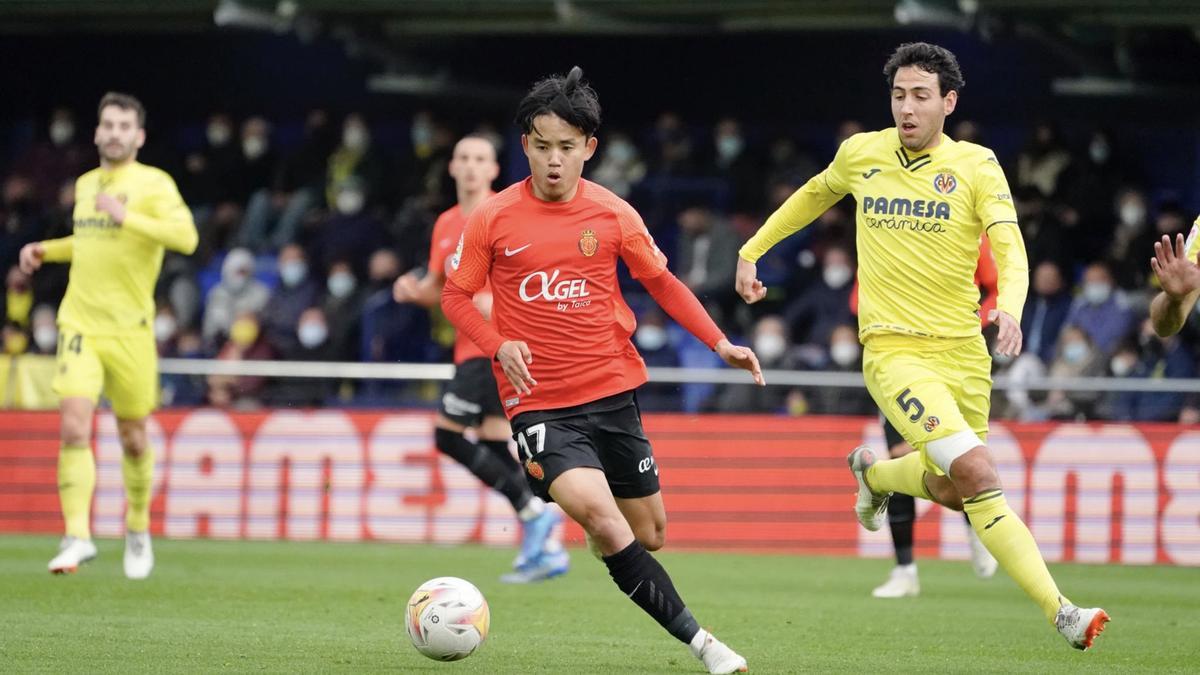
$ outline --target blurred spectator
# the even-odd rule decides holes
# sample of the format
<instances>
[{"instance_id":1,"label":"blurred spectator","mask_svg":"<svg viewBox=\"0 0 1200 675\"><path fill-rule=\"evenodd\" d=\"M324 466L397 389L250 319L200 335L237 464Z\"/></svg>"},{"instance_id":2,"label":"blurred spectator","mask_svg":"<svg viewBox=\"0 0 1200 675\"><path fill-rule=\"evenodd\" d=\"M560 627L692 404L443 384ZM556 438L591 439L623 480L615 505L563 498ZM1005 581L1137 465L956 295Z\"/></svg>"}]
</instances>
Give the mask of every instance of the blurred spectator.
<instances>
[{"instance_id":1,"label":"blurred spectator","mask_svg":"<svg viewBox=\"0 0 1200 675\"><path fill-rule=\"evenodd\" d=\"M1122 183L1128 183L1132 178L1129 172L1130 163L1119 156L1112 135L1106 130L1098 129L1093 131L1089 139L1085 155L1074 159L1061 178L1061 197L1067 208L1076 210L1081 227L1091 234L1091 238L1104 242L1110 238L1113 233L1110 207L1112 198ZM1097 257L1094 251L1087 251L1091 258Z\"/></svg>"},{"instance_id":2,"label":"blurred spectator","mask_svg":"<svg viewBox=\"0 0 1200 675\"><path fill-rule=\"evenodd\" d=\"M235 200L241 204L246 204L254 193L269 188L278 169L278 157L271 144L271 126L263 117L255 116L247 119L243 122L241 129L239 164L234 186Z\"/></svg>"},{"instance_id":3,"label":"blurred spectator","mask_svg":"<svg viewBox=\"0 0 1200 675\"><path fill-rule=\"evenodd\" d=\"M20 249L26 244L42 238L44 226L42 211L35 198L33 182L24 175L12 174L3 181L3 202L0 206L0 263L7 267L17 263Z\"/></svg>"},{"instance_id":4,"label":"blurred spectator","mask_svg":"<svg viewBox=\"0 0 1200 675\"><path fill-rule=\"evenodd\" d=\"M238 313L229 331L229 338L216 355L217 360L269 360L274 357L274 353L261 331L257 316L253 311L243 311ZM215 407L242 409L255 409L261 406L261 396L266 386L266 378L259 376L241 376L209 375L208 380L208 400Z\"/></svg>"},{"instance_id":5,"label":"blurred spectator","mask_svg":"<svg viewBox=\"0 0 1200 675\"><path fill-rule=\"evenodd\" d=\"M1053 261L1063 270L1074 270L1076 261L1083 252L1076 250L1083 246L1067 246L1067 236L1064 226L1049 208L1048 201L1037 188L1031 187L1019 188L1015 190L1014 196L1018 219L1027 250L1027 256L1032 266L1044 261ZM1095 254L1082 259L1093 260L1100 257L1098 249Z\"/></svg>"},{"instance_id":6,"label":"blurred spectator","mask_svg":"<svg viewBox=\"0 0 1200 675\"><path fill-rule=\"evenodd\" d=\"M838 126L835 138L837 144L839 145L854 135L865 132L865 128L862 123L857 120L849 119L841 122Z\"/></svg>"},{"instance_id":7,"label":"blurred spectator","mask_svg":"<svg viewBox=\"0 0 1200 675\"><path fill-rule=\"evenodd\" d=\"M967 119L962 119L955 123L950 134L951 138L957 141L979 144L983 144L982 133L980 127L975 121Z\"/></svg>"},{"instance_id":8,"label":"blurred spectator","mask_svg":"<svg viewBox=\"0 0 1200 675\"><path fill-rule=\"evenodd\" d=\"M1049 370L1049 377L1095 377L1104 376L1108 358L1092 342L1084 331L1075 326L1069 326L1063 329L1056 358L1051 364ZM1092 417L1094 407L1101 395L1097 392L1088 390L1076 390L1072 391L1052 390L1048 393L1044 406L1047 417L1054 419L1087 419Z\"/></svg>"},{"instance_id":9,"label":"blurred spectator","mask_svg":"<svg viewBox=\"0 0 1200 675\"><path fill-rule=\"evenodd\" d=\"M1106 263L1096 262L1088 266L1084 273L1081 293L1072 306L1065 322L1065 326L1079 326L1105 356L1111 355L1120 341L1132 331L1135 319L1124 298L1115 291L1112 273Z\"/></svg>"},{"instance_id":10,"label":"blurred spectator","mask_svg":"<svg viewBox=\"0 0 1200 675\"><path fill-rule=\"evenodd\" d=\"M1178 203L1171 202L1161 205L1152 227L1143 227L1137 235L1127 242L1120 237L1120 231L1110 250L1108 261L1115 271L1118 286L1126 290L1139 291L1146 289L1152 276L1151 268L1144 260L1154 253L1153 245L1165 235L1174 240L1176 234L1186 234L1191 222Z\"/></svg>"},{"instance_id":11,"label":"blurred spectator","mask_svg":"<svg viewBox=\"0 0 1200 675\"><path fill-rule=\"evenodd\" d=\"M20 270L19 266L13 265L7 272L4 310L4 319L6 323L12 323L22 328L28 328L30 319L30 313L33 307L34 299L29 276Z\"/></svg>"},{"instance_id":12,"label":"blurred spectator","mask_svg":"<svg viewBox=\"0 0 1200 675\"><path fill-rule=\"evenodd\" d=\"M368 206L369 196L364 184L357 178L348 178L340 184L335 193L334 209L318 227L310 248L326 266L336 259L345 259L361 263L366 260L370 253L386 244L385 227Z\"/></svg>"},{"instance_id":13,"label":"blurred spectator","mask_svg":"<svg viewBox=\"0 0 1200 675\"><path fill-rule=\"evenodd\" d=\"M740 242L729 221L713 212L707 205L694 205L686 208L678 214L678 222L681 232L679 264L679 278L711 309L716 309L718 324L731 316L734 303L738 301L734 288L734 279L736 271L736 253Z\"/></svg>"},{"instance_id":14,"label":"blurred spectator","mask_svg":"<svg viewBox=\"0 0 1200 675\"><path fill-rule=\"evenodd\" d=\"M341 143L328 159L325 197L330 207L337 206L339 212L343 211L338 199L349 199L342 196L347 185L353 183L360 198L356 214L368 199L377 199L381 190L384 169L382 157L373 145L371 133L363 116L357 113L350 113L343 121Z\"/></svg>"},{"instance_id":15,"label":"blurred spectator","mask_svg":"<svg viewBox=\"0 0 1200 675\"><path fill-rule=\"evenodd\" d=\"M411 154L404 163L400 194L413 198L424 208L439 213L454 202L454 187L448 172L448 166L453 154L454 134L447 126L437 121L429 111L422 111L414 115L410 129Z\"/></svg>"},{"instance_id":16,"label":"blurred spectator","mask_svg":"<svg viewBox=\"0 0 1200 675\"><path fill-rule=\"evenodd\" d=\"M262 324L268 340L276 351L285 355L294 350L297 324L302 312L315 305L317 298L317 285L309 276L309 267L304 249L295 243L283 247L278 255L277 266L280 286L272 292L269 302L262 311Z\"/></svg>"},{"instance_id":17,"label":"blurred spectator","mask_svg":"<svg viewBox=\"0 0 1200 675\"><path fill-rule=\"evenodd\" d=\"M1115 227L1110 225L1107 229L1111 234L1111 240L1101 255L1112 263L1118 276L1117 282L1126 282L1122 267L1133 267L1122 263L1136 253L1140 255L1140 251L1149 250L1153 256L1152 247L1139 248L1150 234L1148 206L1145 194L1140 190L1131 188L1120 191L1112 202L1115 211L1116 221ZM1126 283L1119 283L1124 288L1134 287Z\"/></svg>"},{"instance_id":18,"label":"blurred spectator","mask_svg":"<svg viewBox=\"0 0 1200 675\"><path fill-rule=\"evenodd\" d=\"M208 117L205 133L206 144L202 151L189 153L185 159L184 171L178 178L179 190L192 211L199 230L201 246L205 249L199 256L204 259L211 251L224 249L240 220L244 203L239 198L237 183L241 161L240 150L233 141L234 130L232 118L223 113L214 113Z\"/></svg>"},{"instance_id":19,"label":"blurred spectator","mask_svg":"<svg viewBox=\"0 0 1200 675\"><path fill-rule=\"evenodd\" d=\"M1054 197L1058 190L1059 177L1072 161L1071 155L1061 141L1057 128L1049 122L1041 121L1035 125L1030 142L1019 155L1016 184L1021 187L1036 187L1044 197Z\"/></svg>"},{"instance_id":20,"label":"blurred spectator","mask_svg":"<svg viewBox=\"0 0 1200 675\"><path fill-rule=\"evenodd\" d=\"M1196 358L1177 335L1164 339L1154 333L1151 322L1147 319L1142 323L1139 342L1142 349L1141 357L1130 377L1160 379L1193 378L1196 374ZM1185 411L1185 405L1191 403L1185 394L1172 392L1122 392L1115 397L1112 412L1114 419L1125 421L1150 421L1177 422Z\"/></svg>"},{"instance_id":21,"label":"blurred spectator","mask_svg":"<svg viewBox=\"0 0 1200 675\"><path fill-rule=\"evenodd\" d=\"M196 375L182 375L162 374L160 378L160 403L164 406L198 406L206 403L206 378ZM160 356L176 358L204 358L202 339L196 330L183 330L171 338L171 344L164 349L163 341L159 341Z\"/></svg>"},{"instance_id":22,"label":"blurred spectator","mask_svg":"<svg viewBox=\"0 0 1200 675\"><path fill-rule=\"evenodd\" d=\"M327 292L321 305L330 328L330 349L338 361L360 361L360 353L358 347L360 331L360 320L365 295L358 285L356 276L350 263L344 259L335 261L330 265L326 283Z\"/></svg>"},{"instance_id":23,"label":"blurred spectator","mask_svg":"<svg viewBox=\"0 0 1200 675\"><path fill-rule=\"evenodd\" d=\"M229 252L222 264L220 282L208 292L202 324L202 337L210 344L215 344L228 335L235 318L246 313L258 313L267 305L271 294L266 286L255 278L255 259L248 250L239 248ZM255 318L255 330L257 334L259 324Z\"/></svg>"},{"instance_id":24,"label":"blurred spectator","mask_svg":"<svg viewBox=\"0 0 1200 675\"><path fill-rule=\"evenodd\" d=\"M740 214L758 213L763 201L762 189L763 179L760 161L750 150L740 124L736 119L728 117L719 120L714 129L713 144L713 173L727 181L732 194L731 207L732 212Z\"/></svg>"},{"instance_id":25,"label":"blurred spectator","mask_svg":"<svg viewBox=\"0 0 1200 675\"><path fill-rule=\"evenodd\" d=\"M655 149L657 154L653 162L653 170L656 174L672 176L691 176L696 174L694 151L691 139L681 117L675 112L667 111L660 114L655 125Z\"/></svg>"},{"instance_id":26,"label":"blurred spectator","mask_svg":"<svg viewBox=\"0 0 1200 675\"><path fill-rule=\"evenodd\" d=\"M372 254L369 265L366 294L362 309L362 360L384 362L424 362L436 358L430 337L428 312L423 308L410 303L401 304L394 301L392 288L399 275L399 259L392 250L380 249Z\"/></svg>"},{"instance_id":27,"label":"blurred spectator","mask_svg":"<svg viewBox=\"0 0 1200 675\"><path fill-rule=\"evenodd\" d=\"M852 260L847 250L835 244L825 250L820 278L810 284L802 293L785 307L784 319L793 341L798 344L812 344L827 345L835 328L839 325L853 323L854 318L851 312L850 299L855 273Z\"/></svg>"},{"instance_id":28,"label":"blurred spectator","mask_svg":"<svg viewBox=\"0 0 1200 675\"><path fill-rule=\"evenodd\" d=\"M329 326L324 312L318 307L309 307L300 314L294 333L293 339L288 342L289 347L280 354L284 360L303 362L319 362L336 360L329 339ZM334 381L329 378L280 378L271 388L269 400L273 405L311 407L320 406L334 394Z\"/></svg>"},{"instance_id":29,"label":"blurred spectator","mask_svg":"<svg viewBox=\"0 0 1200 675\"><path fill-rule=\"evenodd\" d=\"M590 174L590 179L604 186L622 198L628 199L634 185L640 182L646 176L646 166L631 138L623 132L613 131L607 135L607 142L601 145L601 156Z\"/></svg>"},{"instance_id":30,"label":"blurred spectator","mask_svg":"<svg viewBox=\"0 0 1200 675\"><path fill-rule=\"evenodd\" d=\"M680 367L680 359L666 324L666 319L658 309L651 309L638 318L638 325L633 337L634 344L648 367ZM649 383L638 388L638 401L645 409L658 411L677 410L679 405L679 389L677 385L665 383Z\"/></svg>"},{"instance_id":31,"label":"blurred spectator","mask_svg":"<svg viewBox=\"0 0 1200 675\"><path fill-rule=\"evenodd\" d=\"M172 309L176 320L182 328L193 328L200 319L201 301L201 292L197 279L196 267L194 258L167 251L164 259L156 290L156 296L165 299Z\"/></svg>"},{"instance_id":32,"label":"blurred spectator","mask_svg":"<svg viewBox=\"0 0 1200 675\"><path fill-rule=\"evenodd\" d=\"M767 147L766 170L766 182L770 186L786 183L801 186L819 171L818 165L809 157L800 152L794 140L787 136L778 136L770 141Z\"/></svg>"},{"instance_id":33,"label":"blurred spectator","mask_svg":"<svg viewBox=\"0 0 1200 675\"><path fill-rule=\"evenodd\" d=\"M1028 297L1022 316L1022 330L1024 342L1024 352L1037 356L1043 364L1049 364L1053 359L1060 332L1071 307L1071 297L1064 285L1061 269L1052 261L1047 260L1040 263L1034 268L1032 292Z\"/></svg>"},{"instance_id":34,"label":"blurred spectator","mask_svg":"<svg viewBox=\"0 0 1200 675\"><path fill-rule=\"evenodd\" d=\"M169 357L175 355L177 348L177 341L181 332L175 311L169 303L157 303L156 313L153 325L153 330L158 354L162 357Z\"/></svg>"},{"instance_id":35,"label":"blurred spectator","mask_svg":"<svg viewBox=\"0 0 1200 675\"><path fill-rule=\"evenodd\" d=\"M31 319L32 353L47 355L55 355L57 350L58 330L56 320L56 309L50 305L40 304L33 310Z\"/></svg>"},{"instance_id":36,"label":"blurred spectator","mask_svg":"<svg viewBox=\"0 0 1200 675\"><path fill-rule=\"evenodd\" d=\"M308 113L302 142L298 150L282 163L269 190L260 190L251 196L237 243L241 246L260 252L277 250L297 240L304 217L315 205L321 202L327 161L336 143L325 112L319 108Z\"/></svg>"},{"instance_id":37,"label":"blurred spectator","mask_svg":"<svg viewBox=\"0 0 1200 675\"><path fill-rule=\"evenodd\" d=\"M787 394L783 388L775 386L760 386L753 384L728 384L720 388L715 407L721 412L736 413L746 413L750 412L771 413L782 412ZM753 348L763 369L789 368L787 330L784 321L779 316L769 315L761 318L754 326L751 337Z\"/></svg>"},{"instance_id":38,"label":"blurred spectator","mask_svg":"<svg viewBox=\"0 0 1200 675\"><path fill-rule=\"evenodd\" d=\"M793 391L788 398L788 411L793 415L808 414L868 415L877 413L877 409L866 390L856 387L817 387ZM823 369L839 372L860 372L862 351L855 326L848 324L835 327L830 336L828 346L828 362Z\"/></svg>"},{"instance_id":39,"label":"blurred spectator","mask_svg":"<svg viewBox=\"0 0 1200 675\"><path fill-rule=\"evenodd\" d=\"M34 143L12 164L32 180L32 199L35 204L43 208L52 208L58 199L60 186L67 181L73 183L76 178L97 162L94 148L79 131L73 111L64 107L57 107L52 111L46 128L47 138Z\"/></svg>"},{"instance_id":40,"label":"blurred spectator","mask_svg":"<svg viewBox=\"0 0 1200 675\"><path fill-rule=\"evenodd\" d=\"M23 354L27 351L29 344L29 339L28 334L23 327L11 321L4 321L3 328L0 337L2 341L3 353L10 356L15 356Z\"/></svg>"}]
</instances>

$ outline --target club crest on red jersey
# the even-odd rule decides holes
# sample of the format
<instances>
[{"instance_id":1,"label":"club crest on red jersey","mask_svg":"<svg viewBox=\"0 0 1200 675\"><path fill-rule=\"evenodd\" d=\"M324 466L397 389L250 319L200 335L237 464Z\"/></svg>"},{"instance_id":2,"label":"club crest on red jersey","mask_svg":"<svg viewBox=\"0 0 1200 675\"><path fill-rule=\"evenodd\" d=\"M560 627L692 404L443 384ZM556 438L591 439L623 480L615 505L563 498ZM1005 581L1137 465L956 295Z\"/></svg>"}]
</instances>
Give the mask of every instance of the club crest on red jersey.
<instances>
[{"instance_id":1,"label":"club crest on red jersey","mask_svg":"<svg viewBox=\"0 0 1200 675\"><path fill-rule=\"evenodd\" d=\"M593 230L587 229L582 232L579 243L579 248L582 254L586 257L591 257L597 252L599 244L596 236Z\"/></svg>"}]
</instances>

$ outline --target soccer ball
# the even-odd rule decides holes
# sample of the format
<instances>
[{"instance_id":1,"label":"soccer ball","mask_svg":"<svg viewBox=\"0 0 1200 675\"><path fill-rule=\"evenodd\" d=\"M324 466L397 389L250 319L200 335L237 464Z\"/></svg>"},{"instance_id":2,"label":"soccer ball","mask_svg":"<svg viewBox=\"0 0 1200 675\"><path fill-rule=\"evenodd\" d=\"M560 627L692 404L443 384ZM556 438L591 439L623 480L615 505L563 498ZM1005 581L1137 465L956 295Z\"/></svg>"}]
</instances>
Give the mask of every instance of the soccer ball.
<instances>
[{"instance_id":1,"label":"soccer ball","mask_svg":"<svg viewBox=\"0 0 1200 675\"><path fill-rule=\"evenodd\" d=\"M406 628L412 643L419 652L433 660L452 661L466 658L480 647L487 637L490 621L489 607L481 592L471 582L455 577L438 577L423 583L409 599L406 615Z\"/></svg>"}]
</instances>

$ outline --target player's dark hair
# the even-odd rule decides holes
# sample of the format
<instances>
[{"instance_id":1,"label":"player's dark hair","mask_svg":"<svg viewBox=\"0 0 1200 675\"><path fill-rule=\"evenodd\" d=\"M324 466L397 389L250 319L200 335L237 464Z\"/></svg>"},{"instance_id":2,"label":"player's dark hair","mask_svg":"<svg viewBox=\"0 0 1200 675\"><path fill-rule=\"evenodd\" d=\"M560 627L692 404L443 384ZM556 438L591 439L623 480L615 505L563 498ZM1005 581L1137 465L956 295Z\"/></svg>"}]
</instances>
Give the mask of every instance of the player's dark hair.
<instances>
[{"instance_id":1,"label":"player's dark hair","mask_svg":"<svg viewBox=\"0 0 1200 675\"><path fill-rule=\"evenodd\" d=\"M907 66L914 66L923 71L938 75L940 94L944 97L951 91L961 91L965 83L959 64L954 54L943 47L923 42L901 44L886 62L883 71L890 90L894 84L896 72L901 68Z\"/></svg>"},{"instance_id":2,"label":"player's dark hair","mask_svg":"<svg viewBox=\"0 0 1200 675\"><path fill-rule=\"evenodd\" d=\"M136 112L139 127L144 127L146 115L145 109L141 102L135 97L124 93L109 91L101 99L98 106L98 117L107 106L115 106L124 110L132 110Z\"/></svg>"},{"instance_id":3,"label":"player's dark hair","mask_svg":"<svg viewBox=\"0 0 1200 675\"><path fill-rule=\"evenodd\" d=\"M535 83L518 105L515 120L524 134L533 132L533 121L538 116L552 113L583 132L586 138L593 136L600 126L601 112L597 94L590 85L582 81L583 70L575 65L566 76L550 76Z\"/></svg>"}]
</instances>

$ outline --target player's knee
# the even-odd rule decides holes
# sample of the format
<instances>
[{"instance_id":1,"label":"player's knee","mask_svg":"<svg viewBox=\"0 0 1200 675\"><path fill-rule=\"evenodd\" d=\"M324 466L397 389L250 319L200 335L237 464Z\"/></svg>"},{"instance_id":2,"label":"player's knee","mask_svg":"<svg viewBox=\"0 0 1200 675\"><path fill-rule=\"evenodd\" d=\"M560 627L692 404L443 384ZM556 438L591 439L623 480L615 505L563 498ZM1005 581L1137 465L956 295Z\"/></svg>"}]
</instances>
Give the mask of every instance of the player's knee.
<instances>
[{"instance_id":1,"label":"player's knee","mask_svg":"<svg viewBox=\"0 0 1200 675\"><path fill-rule=\"evenodd\" d=\"M61 420L60 433L62 443L67 446L78 447L90 445L91 420L81 416L63 414Z\"/></svg>"},{"instance_id":2,"label":"player's knee","mask_svg":"<svg viewBox=\"0 0 1200 675\"><path fill-rule=\"evenodd\" d=\"M986 447L980 446L973 449L954 460L950 467L950 475L959 497L970 497L985 490L997 488L1001 486L997 469L991 456Z\"/></svg>"},{"instance_id":3,"label":"player's knee","mask_svg":"<svg viewBox=\"0 0 1200 675\"><path fill-rule=\"evenodd\" d=\"M627 545L631 534L629 525L619 513L615 515L603 512L592 512L585 517L581 524L590 537L595 541L602 551L618 552Z\"/></svg>"},{"instance_id":4,"label":"player's knee","mask_svg":"<svg viewBox=\"0 0 1200 675\"><path fill-rule=\"evenodd\" d=\"M121 446L125 455L134 458L139 458L145 453L148 443L144 428L139 425L133 425L119 424L118 429Z\"/></svg>"},{"instance_id":5,"label":"player's knee","mask_svg":"<svg viewBox=\"0 0 1200 675\"><path fill-rule=\"evenodd\" d=\"M635 533L636 539L649 551L657 551L665 546L666 538L665 527L665 523L653 523L639 528Z\"/></svg>"}]
</instances>

